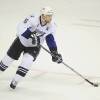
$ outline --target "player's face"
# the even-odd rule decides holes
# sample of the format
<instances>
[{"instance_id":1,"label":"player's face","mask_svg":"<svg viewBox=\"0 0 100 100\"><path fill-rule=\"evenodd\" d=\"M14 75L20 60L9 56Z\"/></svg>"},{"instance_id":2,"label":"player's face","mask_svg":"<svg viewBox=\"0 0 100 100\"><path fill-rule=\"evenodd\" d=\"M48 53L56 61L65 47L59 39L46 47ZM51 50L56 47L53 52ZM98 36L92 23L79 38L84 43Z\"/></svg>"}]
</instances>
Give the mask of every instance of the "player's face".
<instances>
[{"instance_id":1,"label":"player's face","mask_svg":"<svg viewBox=\"0 0 100 100\"><path fill-rule=\"evenodd\" d=\"M42 17L46 23L50 23L52 19L52 15L42 15Z\"/></svg>"}]
</instances>

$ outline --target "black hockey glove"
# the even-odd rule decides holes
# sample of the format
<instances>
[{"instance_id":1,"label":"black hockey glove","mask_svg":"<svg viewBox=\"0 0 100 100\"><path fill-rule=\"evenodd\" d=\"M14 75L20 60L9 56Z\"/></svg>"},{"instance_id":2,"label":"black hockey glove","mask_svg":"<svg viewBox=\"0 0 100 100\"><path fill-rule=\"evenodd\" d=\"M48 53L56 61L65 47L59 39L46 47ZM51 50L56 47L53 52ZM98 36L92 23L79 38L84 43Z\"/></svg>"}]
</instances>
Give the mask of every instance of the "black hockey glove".
<instances>
[{"instance_id":1,"label":"black hockey glove","mask_svg":"<svg viewBox=\"0 0 100 100\"><path fill-rule=\"evenodd\" d=\"M33 36L32 34L30 38L32 39L32 44L36 46L38 46L40 43L40 39L38 35L37 37L34 33Z\"/></svg>"},{"instance_id":2,"label":"black hockey glove","mask_svg":"<svg viewBox=\"0 0 100 100\"><path fill-rule=\"evenodd\" d=\"M52 52L53 56L52 54L52 60L53 62L57 62L59 64L60 62L61 64L63 60L61 54L58 53L54 51Z\"/></svg>"}]
</instances>

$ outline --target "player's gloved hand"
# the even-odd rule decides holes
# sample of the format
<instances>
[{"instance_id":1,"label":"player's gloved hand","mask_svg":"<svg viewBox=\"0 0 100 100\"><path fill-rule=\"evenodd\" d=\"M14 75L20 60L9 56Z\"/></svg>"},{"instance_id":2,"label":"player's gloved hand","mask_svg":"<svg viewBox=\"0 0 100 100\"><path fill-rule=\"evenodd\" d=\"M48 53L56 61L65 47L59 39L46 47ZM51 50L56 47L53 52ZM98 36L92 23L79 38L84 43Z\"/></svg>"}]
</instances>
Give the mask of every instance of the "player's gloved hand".
<instances>
[{"instance_id":1,"label":"player's gloved hand","mask_svg":"<svg viewBox=\"0 0 100 100\"><path fill-rule=\"evenodd\" d=\"M30 38L32 39L32 43L35 47L36 46L40 44L40 39L38 35L37 37L34 33L33 36L32 34Z\"/></svg>"},{"instance_id":2,"label":"player's gloved hand","mask_svg":"<svg viewBox=\"0 0 100 100\"><path fill-rule=\"evenodd\" d=\"M63 60L61 54L60 54L56 52L52 52L54 56L52 56L52 60L53 62L57 62L59 64L60 62L61 64Z\"/></svg>"}]
</instances>

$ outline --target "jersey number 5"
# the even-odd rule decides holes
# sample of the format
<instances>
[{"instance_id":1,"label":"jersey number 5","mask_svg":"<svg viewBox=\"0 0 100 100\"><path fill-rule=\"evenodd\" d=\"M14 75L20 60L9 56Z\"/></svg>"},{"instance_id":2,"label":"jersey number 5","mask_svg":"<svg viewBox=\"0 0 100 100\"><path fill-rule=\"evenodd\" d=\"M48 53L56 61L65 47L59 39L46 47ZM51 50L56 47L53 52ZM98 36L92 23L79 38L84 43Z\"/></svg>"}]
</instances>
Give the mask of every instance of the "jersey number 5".
<instances>
[{"instance_id":1,"label":"jersey number 5","mask_svg":"<svg viewBox=\"0 0 100 100\"><path fill-rule=\"evenodd\" d=\"M26 18L24 21L24 23L28 23L26 22L30 19Z\"/></svg>"}]
</instances>

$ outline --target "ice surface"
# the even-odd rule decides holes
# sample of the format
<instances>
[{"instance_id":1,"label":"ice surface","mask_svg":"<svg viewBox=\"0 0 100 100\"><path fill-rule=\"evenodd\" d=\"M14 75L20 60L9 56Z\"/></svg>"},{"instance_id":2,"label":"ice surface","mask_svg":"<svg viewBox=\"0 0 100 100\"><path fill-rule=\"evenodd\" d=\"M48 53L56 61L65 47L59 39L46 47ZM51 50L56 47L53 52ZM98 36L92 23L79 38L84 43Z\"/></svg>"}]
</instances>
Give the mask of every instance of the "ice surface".
<instances>
[{"instance_id":1,"label":"ice surface","mask_svg":"<svg viewBox=\"0 0 100 100\"><path fill-rule=\"evenodd\" d=\"M16 27L19 22L28 15L32 13L39 13L40 8L48 5L53 7L55 11L55 16L54 16L57 24L57 28L56 39L58 45L59 51L63 56L64 61L69 65L93 82L99 82L100 84L100 12L100 1L98 0L7 0L0 0L0 60L3 57L16 36ZM8 87L13 77L14 76L18 66L20 63L21 59L20 57L19 61L15 61L8 70L4 73L0 75L0 100L16 100L20 99L27 100L100 100L100 87L96 88L93 87L87 83L67 68L61 64L59 65L52 63L50 55L46 53L46 52L42 50L37 60L32 66L32 68L27 76L19 83L17 88L15 89L17 90L12 90Z\"/></svg>"},{"instance_id":2,"label":"ice surface","mask_svg":"<svg viewBox=\"0 0 100 100\"><path fill-rule=\"evenodd\" d=\"M61 100L76 100L74 99L81 100L99 100L100 98L99 91L100 93L100 87L97 88L90 85L80 78L75 75L71 74L64 73L59 73L49 72L37 70L34 69L30 71L26 78L24 79L20 82L15 90L10 89L9 86L11 80L14 73L15 69L11 68L10 69L0 76L0 96L1 100L17 100L19 99L28 100L26 99L31 100L56 100L54 99ZM99 78L93 77L92 82L95 78L97 80L95 81L100 81L100 76ZM12 72L9 75L10 70L14 71Z\"/></svg>"}]
</instances>

